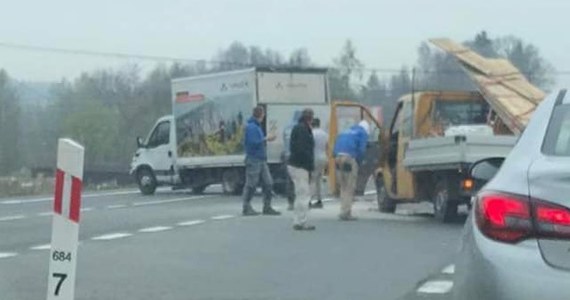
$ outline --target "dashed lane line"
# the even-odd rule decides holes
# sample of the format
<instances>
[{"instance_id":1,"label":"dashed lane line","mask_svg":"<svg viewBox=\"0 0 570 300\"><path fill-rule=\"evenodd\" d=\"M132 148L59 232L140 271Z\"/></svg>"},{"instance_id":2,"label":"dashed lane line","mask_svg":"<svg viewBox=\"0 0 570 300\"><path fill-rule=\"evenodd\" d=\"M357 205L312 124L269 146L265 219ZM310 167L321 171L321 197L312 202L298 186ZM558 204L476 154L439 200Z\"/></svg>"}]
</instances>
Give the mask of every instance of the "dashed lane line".
<instances>
[{"instance_id":1,"label":"dashed lane line","mask_svg":"<svg viewBox=\"0 0 570 300\"><path fill-rule=\"evenodd\" d=\"M205 223L205 220L192 220L190 221L185 221L177 223L178 226L191 226Z\"/></svg>"},{"instance_id":2,"label":"dashed lane line","mask_svg":"<svg viewBox=\"0 0 570 300\"><path fill-rule=\"evenodd\" d=\"M26 216L24 215L14 215L12 216L0 217L0 222L5 221L9 221L18 220L26 218Z\"/></svg>"},{"instance_id":3,"label":"dashed lane line","mask_svg":"<svg viewBox=\"0 0 570 300\"><path fill-rule=\"evenodd\" d=\"M49 212L45 212L37 213L36 216L44 217L45 216L52 216L53 214L53 212L51 211L47 211Z\"/></svg>"},{"instance_id":4,"label":"dashed lane line","mask_svg":"<svg viewBox=\"0 0 570 300\"><path fill-rule=\"evenodd\" d=\"M198 196L194 197L187 197L165 200L147 201L135 202L131 205L136 206L140 206L155 205L171 203L188 201L201 199L215 197L213 196Z\"/></svg>"},{"instance_id":5,"label":"dashed lane line","mask_svg":"<svg viewBox=\"0 0 570 300\"><path fill-rule=\"evenodd\" d=\"M92 207L84 207L86 208L81 208L80 211L82 212L86 212L94 210L94 208Z\"/></svg>"},{"instance_id":6,"label":"dashed lane line","mask_svg":"<svg viewBox=\"0 0 570 300\"><path fill-rule=\"evenodd\" d=\"M418 293L429 294L445 294L449 292L452 288L453 286L453 282L449 280L435 280L433 281L428 281L423 284L419 287L417 291Z\"/></svg>"},{"instance_id":7,"label":"dashed lane line","mask_svg":"<svg viewBox=\"0 0 570 300\"><path fill-rule=\"evenodd\" d=\"M50 250L51 248L51 244L43 244L45 245L40 245L31 247L28 249L33 250Z\"/></svg>"},{"instance_id":8,"label":"dashed lane line","mask_svg":"<svg viewBox=\"0 0 570 300\"><path fill-rule=\"evenodd\" d=\"M12 257L19 255L17 253L5 252L0 252L0 259Z\"/></svg>"},{"instance_id":9,"label":"dashed lane line","mask_svg":"<svg viewBox=\"0 0 570 300\"><path fill-rule=\"evenodd\" d=\"M235 217L235 215L217 215L219 216L214 216L210 218L213 220L221 220L230 219Z\"/></svg>"},{"instance_id":10,"label":"dashed lane line","mask_svg":"<svg viewBox=\"0 0 570 300\"><path fill-rule=\"evenodd\" d=\"M128 206L124 204L117 204L115 205L109 205L105 207L108 209L118 209L125 208Z\"/></svg>"},{"instance_id":11,"label":"dashed lane line","mask_svg":"<svg viewBox=\"0 0 570 300\"><path fill-rule=\"evenodd\" d=\"M450 275L455 273L455 265L451 264L453 265L449 265L444 268L444 269L440 272L444 274L448 274Z\"/></svg>"},{"instance_id":12,"label":"dashed lane line","mask_svg":"<svg viewBox=\"0 0 570 300\"><path fill-rule=\"evenodd\" d=\"M116 233L112 233L98 236L90 238L93 240L111 240L123 238L127 237L132 236L132 234L123 232L120 232Z\"/></svg>"},{"instance_id":13,"label":"dashed lane line","mask_svg":"<svg viewBox=\"0 0 570 300\"><path fill-rule=\"evenodd\" d=\"M84 199L89 198L93 198L109 196L127 195L141 193L137 190L130 190L126 191L122 191L102 193L88 194L82 195L83 200ZM13 204L23 204L43 202L49 201L53 201L53 197L45 197L41 198L30 199L14 200L7 200L0 202L0 204L4 204L8 205Z\"/></svg>"},{"instance_id":14,"label":"dashed lane line","mask_svg":"<svg viewBox=\"0 0 570 300\"><path fill-rule=\"evenodd\" d=\"M103 241L119 239L129 237L134 235L132 233L124 232L117 232L96 236L91 238L91 240L99 241ZM149 227L138 230L139 233L147 233L160 232L174 229L174 226L152 226L154 227ZM206 220L196 219L197 220L182 221L175 224L180 227L197 225L201 224L206 223ZM30 247L29 246L29 250L38 251L51 249L51 244L43 244ZM211 217L211 220L223 220L228 219L235 218L235 215L219 215ZM8 252L0 252L0 259L5 258L16 256L18 255L18 253Z\"/></svg>"},{"instance_id":15,"label":"dashed lane line","mask_svg":"<svg viewBox=\"0 0 570 300\"><path fill-rule=\"evenodd\" d=\"M144 233L151 233L165 231L173 229L173 227L167 226L154 226L156 227L151 227L140 229L139 232Z\"/></svg>"}]
</instances>

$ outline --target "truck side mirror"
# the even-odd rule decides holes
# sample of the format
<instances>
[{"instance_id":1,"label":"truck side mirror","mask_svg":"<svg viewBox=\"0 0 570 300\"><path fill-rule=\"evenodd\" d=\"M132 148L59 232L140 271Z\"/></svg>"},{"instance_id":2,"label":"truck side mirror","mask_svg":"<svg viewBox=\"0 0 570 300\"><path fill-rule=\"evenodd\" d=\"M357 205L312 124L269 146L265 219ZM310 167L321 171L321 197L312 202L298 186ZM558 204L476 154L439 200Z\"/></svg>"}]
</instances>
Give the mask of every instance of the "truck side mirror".
<instances>
[{"instance_id":1,"label":"truck side mirror","mask_svg":"<svg viewBox=\"0 0 570 300\"><path fill-rule=\"evenodd\" d=\"M142 139L140 136L136 138L137 146L139 148L144 148L144 144Z\"/></svg>"}]
</instances>

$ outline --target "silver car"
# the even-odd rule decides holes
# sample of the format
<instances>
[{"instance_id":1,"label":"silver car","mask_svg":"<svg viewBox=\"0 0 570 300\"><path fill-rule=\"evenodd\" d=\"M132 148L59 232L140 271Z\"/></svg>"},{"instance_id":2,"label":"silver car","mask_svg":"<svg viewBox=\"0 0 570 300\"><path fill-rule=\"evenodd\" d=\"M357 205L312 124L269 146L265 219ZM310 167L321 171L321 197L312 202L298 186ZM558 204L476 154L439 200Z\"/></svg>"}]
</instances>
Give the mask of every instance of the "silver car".
<instances>
[{"instance_id":1,"label":"silver car","mask_svg":"<svg viewBox=\"0 0 570 300\"><path fill-rule=\"evenodd\" d=\"M472 165L471 176L479 183L489 180L473 200L473 207L467 220L461 242L454 282L454 295L456 299L570 299L570 93L562 90L551 95L540 104L518 142L504 162L499 158L486 159Z\"/></svg>"}]
</instances>

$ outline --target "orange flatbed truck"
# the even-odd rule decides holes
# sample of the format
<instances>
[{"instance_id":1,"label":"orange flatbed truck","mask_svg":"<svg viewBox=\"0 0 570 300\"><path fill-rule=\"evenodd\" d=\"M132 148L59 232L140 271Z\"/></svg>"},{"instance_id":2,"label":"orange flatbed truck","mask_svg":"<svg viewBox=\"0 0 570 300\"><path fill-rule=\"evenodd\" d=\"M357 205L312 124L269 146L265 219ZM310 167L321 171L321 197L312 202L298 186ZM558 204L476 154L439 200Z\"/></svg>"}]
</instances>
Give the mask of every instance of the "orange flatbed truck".
<instances>
[{"instance_id":1,"label":"orange flatbed truck","mask_svg":"<svg viewBox=\"0 0 570 300\"><path fill-rule=\"evenodd\" d=\"M395 113L390 124L382 127L373 117L369 110L361 104L349 102L335 102L331 107L330 139L329 144L333 145L338 133L361 120L347 120L339 117L345 109L359 112L361 119L366 119L372 124L369 144L365 158L359 171L357 194L362 194L367 182L373 177L376 186L377 200L380 212L394 213L398 203L429 201L433 203L435 217L443 222L448 222L456 218L458 205L469 204L473 186L467 175L468 168L475 161L489 157L506 157L518 139L507 130L489 124L491 112L488 104L478 92L452 91L435 91L409 94L399 99ZM329 183L332 190L338 191L334 172L329 173ZM331 158L328 170L334 170L334 162Z\"/></svg>"}]
</instances>

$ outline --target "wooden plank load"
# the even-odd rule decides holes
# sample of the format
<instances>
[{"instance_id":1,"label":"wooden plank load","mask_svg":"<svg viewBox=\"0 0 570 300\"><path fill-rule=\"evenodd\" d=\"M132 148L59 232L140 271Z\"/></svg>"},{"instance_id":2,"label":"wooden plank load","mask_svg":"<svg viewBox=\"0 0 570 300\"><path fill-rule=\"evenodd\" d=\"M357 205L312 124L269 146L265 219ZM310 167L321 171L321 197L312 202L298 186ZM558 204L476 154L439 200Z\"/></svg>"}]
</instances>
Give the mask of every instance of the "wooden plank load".
<instances>
[{"instance_id":1,"label":"wooden plank load","mask_svg":"<svg viewBox=\"0 0 570 300\"><path fill-rule=\"evenodd\" d=\"M532 113L545 96L544 92L529 82L524 76L512 63L505 59L492 59L483 57L470 49L449 39L431 39L430 42L455 57L473 81L498 118L492 121L496 130L500 131L500 127L505 126L511 132L518 135L522 132L528 123Z\"/></svg>"}]
</instances>

